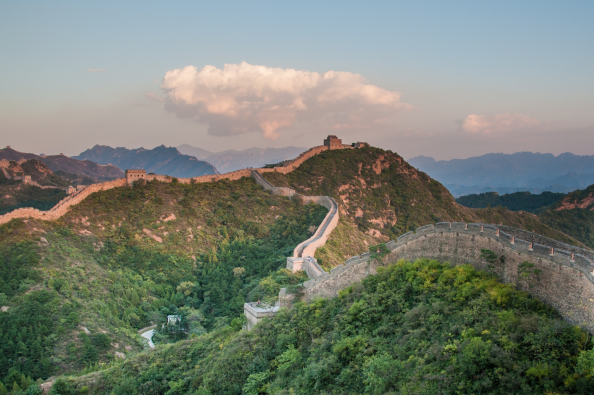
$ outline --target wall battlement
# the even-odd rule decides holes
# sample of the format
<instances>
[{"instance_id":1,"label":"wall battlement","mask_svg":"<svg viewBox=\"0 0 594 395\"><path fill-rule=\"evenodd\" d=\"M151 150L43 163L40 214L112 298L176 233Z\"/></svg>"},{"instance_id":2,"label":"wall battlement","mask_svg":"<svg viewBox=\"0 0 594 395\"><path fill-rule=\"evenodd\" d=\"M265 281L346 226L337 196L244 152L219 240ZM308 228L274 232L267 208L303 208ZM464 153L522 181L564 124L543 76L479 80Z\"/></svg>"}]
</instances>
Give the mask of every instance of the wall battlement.
<instances>
[{"instance_id":1,"label":"wall battlement","mask_svg":"<svg viewBox=\"0 0 594 395\"><path fill-rule=\"evenodd\" d=\"M146 181L156 180L162 182L169 182L173 181L174 177L164 175L146 174L146 171L142 169L130 169L125 172L125 178L115 180L98 184L91 185L82 191L78 191L61 200L58 204L48 211L42 211L32 208L19 208L0 216L0 225L6 223L15 218L31 218L45 220L56 220L67 213L69 207L79 203L92 193L103 190L119 187L130 186L136 181L142 179ZM244 169L222 174L208 175L190 178L176 178L177 181L184 184L214 182L225 180L238 180L244 177L253 177L253 171L256 170L261 173L270 172L278 172L286 174L295 170L304 162L308 159L321 153L330 148L322 145L311 148L301 154L296 158L280 167L252 169ZM286 196L292 196L296 192L288 188L277 188L268 183L269 186L274 189L273 193ZM332 149L354 148L350 146L333 147ZM310 198L314 200L322 197L304 197L306 200Z\"/></svg>"},{"instance_id":2,"label":"wall battlement","mask_svg":"<svg viewBox=\"0 0 594 395\"><path fill-rule=\"evenodd\" d=\"M329 210L324 219L312 236L298 245L293 252L293 256L287 258L287 269L294 272L304 270L308 275L308 277L313 278L323 275L324 271L319 265L314 257L316 249L324 245L333 229L337 226L339 219L338 206L336 202L333 198L325 196L307 196L297 193L294 189L283 187L275 187L260 175L259 169L252 172L252 176L257 184L270 191L274 194L291 197L295 196L303 200L304 203L310 203L322 205Z\"/></svg>"},{"instance_id":3,"label":"wall battlement","mask_svg":"<svg viewBox=\"0 0 594 395\"><path fill-rule=\"evenodd\" d=\"M396 262L401 259L414 260L422 257L444 261L448 261L455 265L469 263L477 269L494 273L503 283L513 283L519 289L529 293L559 311L566 321L581 326L594 333L594 262L590 257L592 252L572 246L570 251L547 245L521 239L513 235L515 228L507 227L510 232L504 232L497 225L483 224L451 223L441 223L420 227L414 232L409 232L385 244L391 252L381 259L373 260L371 254L367 253L349 258L342 264L332 269L330 273L325 273L304 283L304 300L310 300L317 297L331 297L337 295L338 291L360 281L368 275L376 272L378 267ZM532 263L541 273L524 277L518 271L518 266L525 261ZM481 255L481 249L488 249L503 257L503 261L487 262ZM544 240L556 241L533 234Z\"/></svg>"}]
</instances>

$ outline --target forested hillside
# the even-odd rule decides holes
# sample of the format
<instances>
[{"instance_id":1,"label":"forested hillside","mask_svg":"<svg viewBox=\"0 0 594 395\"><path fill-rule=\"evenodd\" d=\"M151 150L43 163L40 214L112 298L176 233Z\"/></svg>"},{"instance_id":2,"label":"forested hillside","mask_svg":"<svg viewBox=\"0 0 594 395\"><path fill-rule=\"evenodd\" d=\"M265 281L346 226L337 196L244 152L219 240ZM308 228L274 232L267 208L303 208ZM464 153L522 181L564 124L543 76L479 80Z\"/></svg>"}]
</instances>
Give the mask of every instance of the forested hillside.
<instances>
[{"instance_id":1,"label":"forested hillside","mask_svg":"<svg viewBox=\"0 0 594 395\"><path fill-rule=\"evenodd\" d=\"M179 315L181 323L154 336L155 342L167 343L229 325L239 330L243 323L243 302L278 295L279 288L304 280L283 270L287 258L298 243L308 238L327 213L326 209L317 205L304 205L298 201L268 194L250 178L237 181L207 184L137 183L134 188L118 188L93 194L56 222L30 220L14 220L0 227L0 380L11 388L18 377L37 379L70 372L91 371L99 367L98 363L112 363L118 354L130 356L143 349L138 329L154 324L160 330L168 315Z\"/></svg>"},{"instance_id":2,"label":"forested hillside","mask_svg":"<svg viewBox=\"0 0 594 395\"><path fill-rule=\"evenodd\" d=\"M471 209L457 204L453 197L443 185L411 166L396 153L372 147L358 149L327 151L306 161L296 170L285 175L278 173L266 173L262 174L274 185L291 187L304 194L333 196L339 204L343 219L336 231L332 233L326 246L316 251L316 258L327 268L341 263L367 243L375 243L392 239L417 227L442 221L482 222L512 226L535 232L574 245L579 243L565 234L544 224L534 214L513 212L502 208Z\"/></svg>"},{"instance_id":3,"label":"forested hillside","mask_svg":"<svg viewBox=\"0 0 594 395\"><path fill-rule=\"evenodd\" d=\"M566 195L562 193L544 192L537 194L533 194L529 192L519 192L508 194L500 195L496 192L488 192L484 193L468 195L457 198L456 202L466 207L473 208L482 208L502 206L512 211L525 211L537 214L558 201Z\"/></svg>"},{"instance_id":4,"label":"forested hillside","mask_svg":"<svg viewBox=\"0 0 594 395\"><path fill-rule=\"evenodd\" d=\"M53 173L45 164L35 159L30 159L20 163L13 161L2 161L0 168L0 215L21 207L31 207L43 210L48 210L66 196L65 188L69 185L69 182ZM15 179L15 176L21 178L26 175L31 176L32 184L26 184L19 180ZM39 186L50 186L58 188L42 188Z\"/></svg>"},{"instance_id":5,"label":"forested hillside","mask_svg":"<svg viewBox=\"0 0 594 395\"><path fill-rule=\"evenodd\" d=\"M566 195L549 209L540 214L541 221L552 227L560 230L585 244L591 248L594 248L594 185L590 185L587 189L575 191Z\"/></svg>"},{"instance_id":6,"label":"forested hillside","mask_svg":"<svg viewBox=\"0 0 594 395\"><path fill-rule=\"evenodd\" d=\"M437 263L423 261L412 266L402 265L389 269L404 282L382 284L384 308L362 288L345 292L340 299L300 305L250 334L239 332L245 320L242 313L244 301L274 302L282 286L297 292L306 275L282 269L295 246L310 236L328 212L323 207L267 193L250 178L234 181L188 184L137 181L133 188L116 188L92 194L57 221L14 220L0 227L0 379L8 388L27 387L32 381L59 375L106 371L106 375L95 373L80 380L93 388L91 393L253 393L293 388L296 393L405 391L418 393L429 376L431 385L454 388L450 377L463 384L459 391L503 393L503 388L534 388L578 393L588 379L577 359L586 346L582 333L558 321L555 314L534 301L467 268L460 272ZM341 219L326 245L316 251L316 258L327 269L378 244L424 224L445 221L502 223L530 230L570 243L577 242L528 213L515 213L502 208L471 209L458 205L443 186L410 166L396 154L375 148L329 151L310 159L289 175L265 173L275 186L291 186L304 194L334 196L340 205ZM145 346L137 330L155 325L155 344L174 343L191 337L197 340L166 346L134 358ZM459 359L466 347L487 360L483 369L469 374L475 356ZM427 273L425 291L405 285L415 278L414 272ZM549 352L530 346L552 338L558 339ZM64 395L72 392L65 381L58 381L52 393ZM400 374L394 378L381 370L385 363ZM162 355L168 362L149 360ZM558 356L563 348L570 350L568 355ZM407 336L420 329L414 340ZM132 360L120 366L122 357ZM444 351L430 345L437 342Z\"/></svg>"},{"instance_id":7,"label":"forested hillside","mask_svg":"<svg viewBox=\"0 0 594 395\"><path fill-rule=\"evenodd\" d=\"M467 266L452 267L438 262L424 259L413 263L402 261L384 268L377 274L341 292L339 297L307 303L299 303L289 310L285 310L272 320L261 322L251 333L226 326L200 337L145 353L97 374L59 381L54 385L55 393L66 394L232 394L422 394L541 394L590 394L594 384L592 338L582 331L565 323L554 311L523 293Z\"/></svg>"}]
</instances>

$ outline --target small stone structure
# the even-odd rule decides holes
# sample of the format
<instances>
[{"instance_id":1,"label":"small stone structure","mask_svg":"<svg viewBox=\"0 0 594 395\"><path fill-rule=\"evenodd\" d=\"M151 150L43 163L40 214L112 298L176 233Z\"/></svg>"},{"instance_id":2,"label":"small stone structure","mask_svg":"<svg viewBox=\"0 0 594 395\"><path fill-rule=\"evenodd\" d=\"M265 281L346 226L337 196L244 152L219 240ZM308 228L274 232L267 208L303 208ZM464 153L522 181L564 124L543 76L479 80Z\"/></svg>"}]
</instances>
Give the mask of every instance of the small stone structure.
<instances>
[{"instance_id":1,"label":"small stone structure","mask_svg":"<svg viewBox=\"0 0 594 395\"><path fill-rule=\"evenodd\" d=\"M257 306L253 303L244 303L244 313L247 319L247 329L250 330L259 322L264 318L274 316L279 310L280 306Z\"/></svg>"},{"instance_id":2,"label":"small stone structure","mask_svg":"<svg viewBox=\"0 0 594 395\"><path fill-rule=\"evenodd\" d=\"M130 186L134 183L132 182L142 179L146 179L146 170L142 169L129 169L125 171L125 176L127 185Z\"/></svg>"},{"instance_id":3,"label":"small stone structure","mask_svg":"<svg viewBox=\"0 0 594 395\"><path fill-rule=\"evenodd\" d=\"M354 148L354 147L350 145L346 145L342 144L342 140L337 138L337 136L333 135L329 135L324 141L324 146L328 148L326 149L332 150L339 149Z\"/></svg>"}]
</instances>

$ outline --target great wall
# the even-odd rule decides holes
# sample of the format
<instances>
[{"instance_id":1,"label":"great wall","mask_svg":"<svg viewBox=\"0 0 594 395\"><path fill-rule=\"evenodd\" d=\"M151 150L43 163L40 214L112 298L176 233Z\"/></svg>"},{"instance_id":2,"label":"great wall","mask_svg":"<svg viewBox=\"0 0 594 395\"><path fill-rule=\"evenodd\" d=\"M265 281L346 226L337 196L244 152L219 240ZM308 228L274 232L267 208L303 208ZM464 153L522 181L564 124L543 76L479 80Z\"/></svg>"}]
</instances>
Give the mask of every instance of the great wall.
<instances>
[{"instance_id":1,"label":"great wall","mask_svg":"<svg viewBox=\"0 0 594 395\"><path fill-rule=\"evenodd\" d=\"M387 242L386 246L390 252L381 258L375 259L369 252L349 259L332 270L303 283L303 300L311 300L318 297L332 297L337 295L338 291L360 281L368 275L376 273L378 267L394 263L402 259L413 261L419 258L428 258L449 262L454 265L469 264L477 269L492 273L502 282L516 285L517 289L527 292L557 310L567 322L581 326L594 334L594 252L569 245L519 229L487 224L439 223L435 225L427 225L399 237L394 241ZM500 258L493 262L487 261L481 254L481 248L493 251ZM522 276L518 268L524 261L534 265L527 276ZM279 299L288 305L291 297L282 289ZM513 235L514 233L521 234L525 240Z\"/></svg>"},{"instance_id":2,"label":"great wall","mask_svg":"<svg viewBox=\"0 0 594 395\"><path fill-rule=\"evenodd\" d=\"M559 311L566 321L581 326L594 333L594 252L569 245L520 229L499 225L455 223L441 223L421 227L385 244L390 253L376 259L369 252L350 258L327 273L319 266L314 258L315 250L324 244L339 220L338 205L330 196L304 196L289 188L275 187L262 177L261 173L272 172L288 173L296 169L306 160L327 150L356 148L366 144L344 145L334 136L329 136L322 146L314 147L281 166L270 168L244 169L224 174L175 179L181 183L215 182L224 179L237 180L243 177L252 177L258 185L274 194L298 198L307 203L321 204L328 209L328 213L314 234L295 248L292 256L287 258L287 269L294 271L304 270L310 279L303 283L303 300L311 300L318 297L331 297L337 295L339 291L376 272L379 267L394 263L401 259L412 260L425 257L449 262L455 265L468 263L477 269L490 272L498 277L504 283L515 284L518 289L529 293ZM55 220L67 213L70 206L77 204L94 192L132 185L136 180L171 182L174 178L160 175L148 174L142 170L127 170L125 178L89 186L68 196L49 211L41 211L30 208L22 208L0 216L0 225L16 218L33 218L45 220ZM288 295L286 289L282 289L276 306L266 307L256 307L249 303L244 304L244 312L248 320L249 330L263 318L273 316L281 307L289 305L294 295ZM481 256L481 249L492 250L500 259L491 263ZM533 265L532 275L524 276L517 269L525 261Z\"/></svg>"},{"instance_id":3,"label":"great wall","mask_svg":"<svg viewBox=\"0 0 594 395\"><path fill-rule=\"evenodd\" d=\"M19 208L0 216L0 225L17 218L31 218L43 220L55 220L66 214L70 206L78 204L92 193L119 187L130 186L134 182L141 179L148 181L156 180L163 182L172 182L175 178L177 182L185 184L214 182L224 180L238 180L244 177L253 177L254 172L262 173L275 172L286 174L295 170L306 160L327 150L344 149L350 149L363 146L368 144L359 142L354 145L345 145L335 136L329 136L324 141L324 145L314 147L304 152L294 159L281 166L269 168L243 169L228 173L187 178L176 178L164 175L146 174L146 170L127 170L125 178L91 185L76 191L65 198L48 211L42 211L32 208ZM291 192L285 192L289 197Z\"/></svg>"}]
</instances>

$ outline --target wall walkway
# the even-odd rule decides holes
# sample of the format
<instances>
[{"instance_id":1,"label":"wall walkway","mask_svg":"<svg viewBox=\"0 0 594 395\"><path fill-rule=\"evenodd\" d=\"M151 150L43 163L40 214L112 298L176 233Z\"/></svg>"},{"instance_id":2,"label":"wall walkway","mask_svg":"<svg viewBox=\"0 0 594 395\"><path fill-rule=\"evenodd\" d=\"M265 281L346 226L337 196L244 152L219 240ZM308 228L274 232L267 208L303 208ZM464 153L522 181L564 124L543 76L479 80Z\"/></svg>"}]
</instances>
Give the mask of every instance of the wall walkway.
<instances>
[{"instance_id":1,"label":"wall walkway","mask_svg":"<svg viewBox=\"0 0 594 395\"><path fill-rule=\"evenodd\" d=\"M15 218L32 218L44 220L56 220L68 212L68 208L79 203L92 193L99 191L125 186L131 184L131 180L123 178L103 183L94 184L72 194L62 200L55 206L51 209L47 211L42 211L32 208L19 208L0 216L0 225L6 223ZM326 146L316 146L304 152L294 159L288 162L283 166L271 168L247 169L243 169L228 173L213 175L209 175L191 178L177 178L178 182L187 184L194 183L214 182L222 180L238 180L244 177L253 177L253 171L255 170L261 173L268 172L278 172L286 174L296 169L304 162L308 159L330 149ZM169 176L161 175L147 174L144 179L148 181L157 180L163 182L171 182L174 178ZM271 188L275 189L272 193L283 194L282 190L289 190L289 188L276 188L270 185ZM351 149L351 146L345 145L340 147L340 149ZM295 191L284 191L288 196ZM339 149L335 147L332 149Z\"/></svg>"},{"instance_id":2,"label":"wall walkway","mask_svg":"<svg viewBox=\"0 0 594 395\"><path fill-rule=\"evenodd\" d=\"M410 232L386 244L390 252L381 259L372 260L370 252L350 258L343 264L332 269L330 273L325 273L304 283L304 299L309 300L319 297L332 297L337 295L338 291L360 281L368 275L376 273L377 268L404 259L413 261L423 257L445 261L458 265L467 263L479 270L490 271L505 283L515 284L518 289L530 293L538 299L559 311L566 321L572 324L580 325L594 334L594 263L590 257L592 252L571 246L571 252L551 246L524 240L512 235L513 231L526 232L515 228L508 228L510 233L503 231L493 224L439 223L418 228L415 232ZM526 278L518 275L518 266L527 260L542 272ZM505 258L503 262L490 263L481 257L481 249L488 249ZM549 239L539 236L543 241Z\"/></svg>"}]
</instances>

